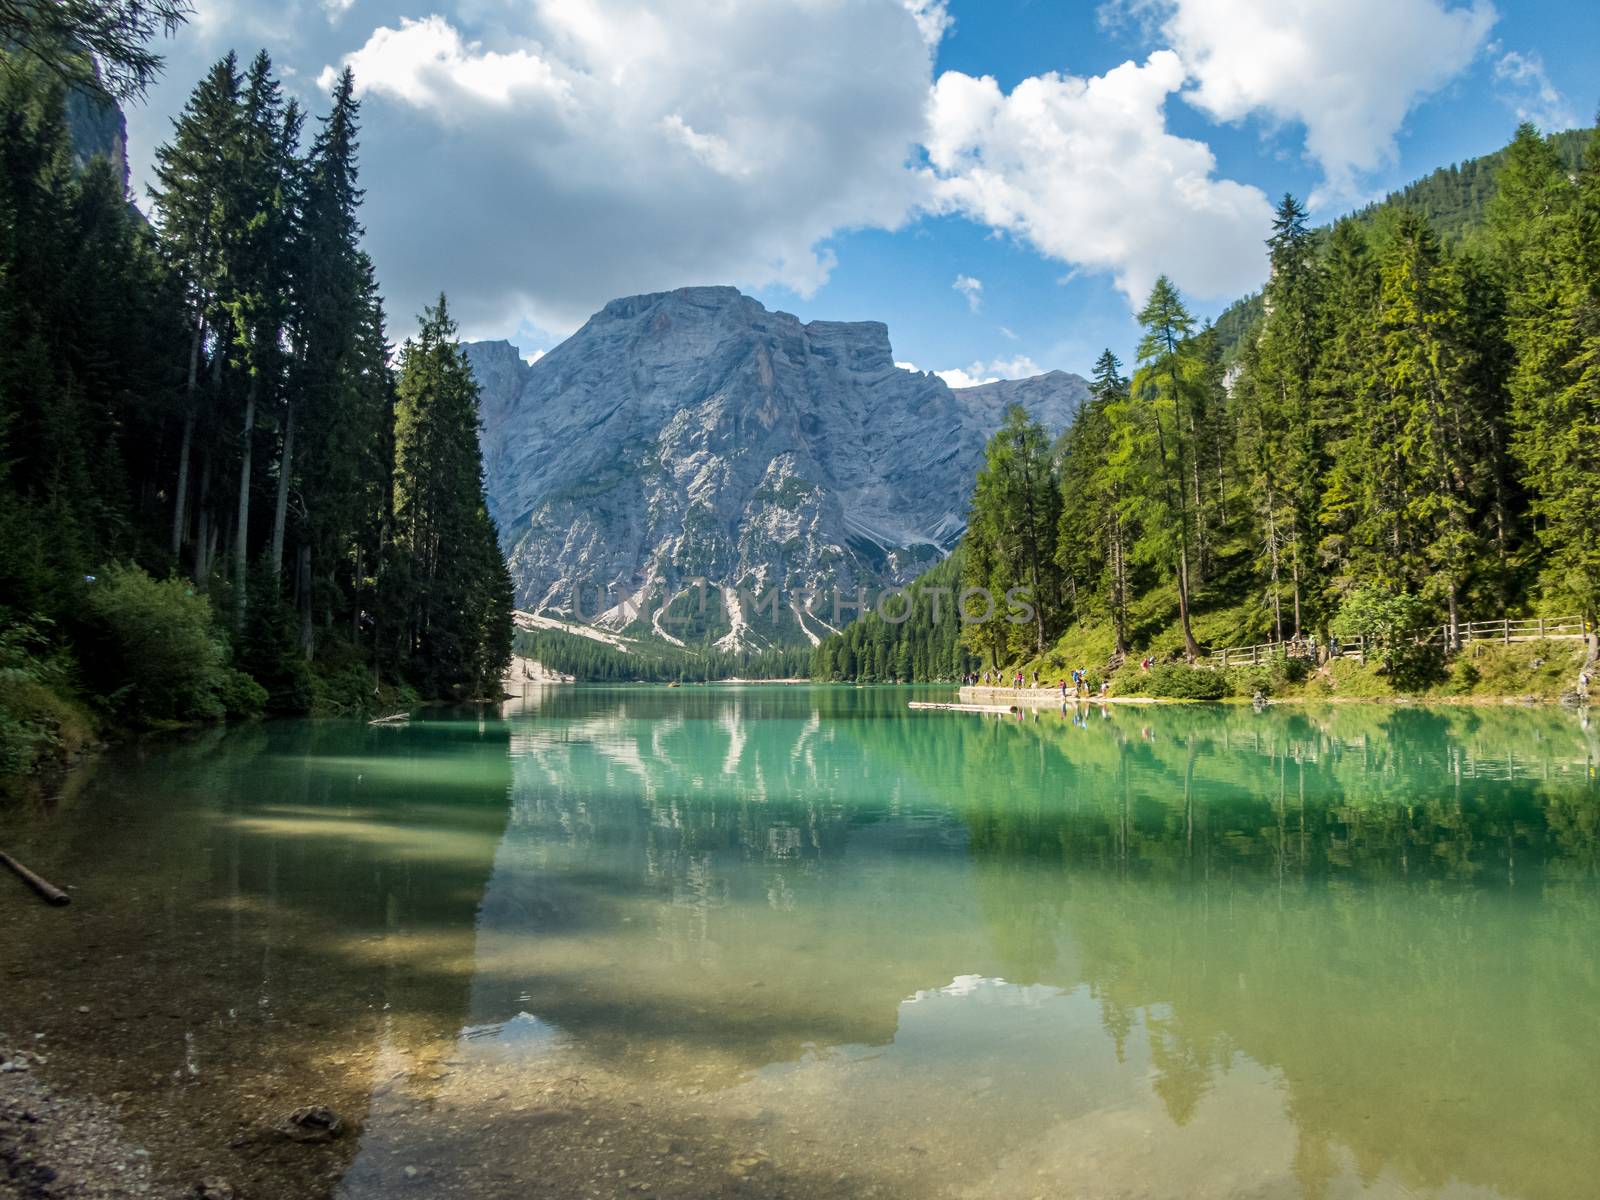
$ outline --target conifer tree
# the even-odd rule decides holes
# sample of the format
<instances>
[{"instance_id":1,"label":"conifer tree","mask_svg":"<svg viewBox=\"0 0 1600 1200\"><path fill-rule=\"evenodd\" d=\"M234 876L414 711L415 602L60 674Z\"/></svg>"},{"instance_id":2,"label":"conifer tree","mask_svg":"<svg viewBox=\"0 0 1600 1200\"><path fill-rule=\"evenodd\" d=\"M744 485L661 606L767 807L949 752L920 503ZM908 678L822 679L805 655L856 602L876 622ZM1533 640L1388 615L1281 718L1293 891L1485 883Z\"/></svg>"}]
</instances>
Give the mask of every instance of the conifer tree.
<instances>
[{"instance_id":1,"label":"conifer tree","mask_svg":"<svg viewBox=\"0 0 1600 1200\"><path fill-rule=\"evenodd\" d=\"M1491 215L1508 294L1507 334L1517 359L1510 380L1514 450L1526 476L1545 586L1552 596L1578 605L1592 627L1600 613L1600 132L1591 133L1576 186L1569 183L1545 140L1526 125L1517 133ZM1592 639L1592 651L1600 654L1600 639Z\"/></svg>"},{"instance_id":2,"label":"conifer tree","mask_svg":"<svg viewBox=\"0 0 1600 1200\"><path fill-rule=\"evenodd\" d=\"M244 224L229 271L232 283L226 303L233 346L247 380L240 440L241 445L234 550L236 624L242 624L247 604L253 454L258 403L269 403L282 388L285 363L283 336L288 316L296 210L297 149L301 120L297 105L284 103L267 54L262 50L247 71L243 94L238 218Z\"/></svg>"},{"instance_id":3,"label":"conifer tree","mask_svg":"<svg viewBox=\"0 0 1600 1200\"><path fill-rule=\"evenodd\" d=\"M478 436L478 387L456 337L456 329L442 294L437 305L426 310L417 337L401 347L395 427L394 496L397 538L406 551L407 577L400 588L406 600L406 647L419 676L440 692L471 687L480 696L497 685L509 654L511 586L485 502Z\"/></svg>"},{"instance_id":4,"label":"conifer tree","mask_svg":"<svg viewBox=\"0 0 1600 1200\"><path fill-rule=\"evenodd\" d=\"M164 256L183 289L190 331L180 446L173 495L171 554L176 561L186 540L192 451L197 426L203 418L198 399L203 352L211 342L213 386L220 387L222 362L230 336L218 307L223 304L230 245L241 233L238 183L243 161L240 77L232 52L216 63L196 87L174 125L173 139L157 150L155 172L157 186L151 189ZM196 547L197 560L203 560L203 547Z\"/></svg>"},{"instance_id":5,"label":"conifer tree","mask_svg":"<svg viewBox=\"0 0 1600 1200\"><path fill-rule=\"evenodd\" d=\"M1126 404L1128 383L1121 373L1121 363L1108 348L1096 361L1090 386L1090 399L1078 414L1063 443L1061 458L1062 497L1056 559L1074 597L1072 615L1081 618L1094 610L1088 596L1094 589L1103 589L1106 609L1112 621L1117 654L1127 653L1126 619L1130 585L1128 512L1124 500L1125 484L1108 463L1111 432L1109 411L1113 405Z\"/></svg>"},{"instance_id":6,"label":"conifer tree","mask_svg":"<svg viewBox=\"0 0 1600 1200\"><path fill-rule=\"evenodd\" d=\"M1162 275L1137 319L1145 331L1137 350L1141 366L1133 381L1128 402L1112 408L1113 454L1140 466L1146 483L1138 497L1144 552L1172 572L1177 591L1180 626L1187 656L1195 658L1202 652L1193 634L1190 619L1194 506L1188 494L1189 464L1194 454L1193 435L1186 416L1196 407L1196 361L1188 342L1194 322L1169 279Z\"/></svg>"},{"instance_id":7,"label":"conifer tree","mask_svg":"<svg viewBox=\"0 0 1600 1200\"><path fill-rule=\"evenodd\" d=\"M1304 580L1314 569L1315 526L1324 464L1313 398L1314 379L1321 341L1320 278L1304 210L1292 195L1285 195L1277 210L1268 244L1271 276L1265 292L1265 314L1246 386L1240 389L1240 427L1251 468L1260 561L1268 578L1278 638L1283 636L1280 583L1285 573L1289 578L1293 607L1293 635L1299 637L1303 624Z\"/></svg>"}]
</instances>

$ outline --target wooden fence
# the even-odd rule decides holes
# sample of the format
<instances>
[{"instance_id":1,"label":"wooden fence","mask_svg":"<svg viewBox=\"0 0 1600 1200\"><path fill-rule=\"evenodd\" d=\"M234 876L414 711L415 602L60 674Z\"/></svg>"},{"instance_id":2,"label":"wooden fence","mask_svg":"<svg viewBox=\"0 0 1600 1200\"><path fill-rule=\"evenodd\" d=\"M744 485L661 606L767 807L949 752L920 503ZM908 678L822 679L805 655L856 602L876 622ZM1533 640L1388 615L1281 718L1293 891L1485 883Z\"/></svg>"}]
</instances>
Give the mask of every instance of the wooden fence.
<instances>
[{"instance_id":1,"label":"wooden fence","mask_svg":"<svg viewBox=\"0 0 1600 1200\"><path fill-rule=\"evenodd\" d=\"M1197 666L1222 667L1260 664L1278 656L1318 661L1325 657L1362 657L1369 648L1367 638L1360 636L1348 639L1335 639L1327 645L1320 645L1309 637L1214 650L1197 662ZM1488 641L1504 643L1553 639L1583 639L1588 631L1581 615L1551 618L1508 618L1459 624L1456 630L1457 645ZM1450 627L1443 625L1427 630L1415 639L1417 644L1450 645Z\"/></svg>"}]
</instances>

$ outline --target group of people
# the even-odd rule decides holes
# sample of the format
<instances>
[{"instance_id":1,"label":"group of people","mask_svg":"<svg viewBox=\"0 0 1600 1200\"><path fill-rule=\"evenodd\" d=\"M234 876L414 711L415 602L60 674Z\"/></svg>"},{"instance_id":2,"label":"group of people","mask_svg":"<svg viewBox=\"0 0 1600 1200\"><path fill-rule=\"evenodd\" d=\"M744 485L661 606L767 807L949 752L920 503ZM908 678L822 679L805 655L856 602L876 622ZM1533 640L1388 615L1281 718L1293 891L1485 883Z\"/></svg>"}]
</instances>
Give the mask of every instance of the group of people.
<instances>
[{"instance_id":1,"label":"group of people","mask_svg":"<svg viewBox=\"0 0 1600 1200\"><path fill-rule=\"evenodd\" d=\"M1019 668L1008 676L999 670L986 670L980 673L969 673L963 676L962 682L964 686L1002 687L1008 684L1015 690L1036 689L1041 686L1038 670L1026 674ZM1095 694L1103 697L1109 694L1109 680L1102 680L1097 688L1092 687L1086 669L1075 668L1070 671L1070 679L1059 679L1056 686L1063 700L1069 697L1080 698Z\"/></svg>"}]
</instances>

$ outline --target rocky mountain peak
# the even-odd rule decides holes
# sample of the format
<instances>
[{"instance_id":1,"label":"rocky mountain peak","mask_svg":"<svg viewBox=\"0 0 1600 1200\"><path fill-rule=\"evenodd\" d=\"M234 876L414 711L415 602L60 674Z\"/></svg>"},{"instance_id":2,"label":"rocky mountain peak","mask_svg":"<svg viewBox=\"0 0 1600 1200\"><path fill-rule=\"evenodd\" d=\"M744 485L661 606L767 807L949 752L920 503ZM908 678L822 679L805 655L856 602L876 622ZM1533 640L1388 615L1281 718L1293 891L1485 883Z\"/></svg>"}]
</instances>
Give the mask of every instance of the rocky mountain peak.
<instances>
[{"instance_id":1,"label":"rocky mountain peak","mask_svg":"<svg viewBox=\"0 0 1600 1200\"><path fill-rule=\"evenodd\" d=\"M905 583L949 551L959 536L982 448L1010 403L1021 402L1053 431L1063 428L1087 392L1083 380L1062 372L955 392L935 376L895 367L887 327L879 322L800 321L727 287L693 287L612 300L571 337L530 366L508 342L475 343L466 349L483 392L483 440L490 509L499 526L522 608L605 623L688 643L710 640L732 648L816 639L834 626L833 589L853 602L857 592ZM802 596L809 591L825 595L807 612Z\"/></svg>"}]
</instances>

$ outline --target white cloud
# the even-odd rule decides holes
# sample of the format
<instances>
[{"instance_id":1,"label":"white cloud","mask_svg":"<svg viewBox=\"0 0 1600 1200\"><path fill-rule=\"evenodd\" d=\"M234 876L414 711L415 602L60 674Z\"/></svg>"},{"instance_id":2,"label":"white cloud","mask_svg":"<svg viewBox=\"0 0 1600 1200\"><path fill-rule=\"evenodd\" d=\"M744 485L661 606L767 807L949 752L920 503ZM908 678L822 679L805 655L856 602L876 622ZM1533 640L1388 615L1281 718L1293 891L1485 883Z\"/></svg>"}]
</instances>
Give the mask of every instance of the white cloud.
<instances>
[{"instance_id":1,"label":"white cloud","mask_svg":"<svg viewBox=\"0 0 1600 1200\"><path fill-rule=\"evenodd\" d=\"M1020 379L1033 377L1044 373L1042 368L1030 358L1023 354L1009 360L999 359L985 363L980 361L974 362L966 369L955 368L933 372L953 388L965 388L996 382L1003 379Z\"/></svg>"},{"instance_id":2,"label":"white cloud","mask_svg":"<svg viewBox=\"0 0 1600 1200\"><path fill-rule=\"evenodd\" d=\"M1091 79L1051 74L1025 79L1007 96L993 78L946 72L934 88L927 148L934 205L1016 235L1050 257L1093 270L1110 271L1131 303L1141 303L1159 274L1168 273L1182 289L1204 297L1230 297L1258 285L1264 272L1262 242L1270 227L1271 206L1260 189L1215 177L1215 158L1207 145L1166 132L1165 99L1183 85L1186 71L1175 53L1161 50L1143 64L1127 63Z\"/></svg>"},{"instance_id":3,"label":"white cloud","mask_svg":"<svg viewBox=\"0 0 1600 1200\"><path fill-rule=\"evenodd\" d=\"M531 354L524 355L524 361L530 366L536 363L546 355L547 351L543 349L533 351Z\"/></svg>"},{"instance_id":4,"label":"white cloud","mask_svg":"<svg viewBox=\"0 0 1600 1200\"><path fill-rule=\"evenodd\" d=\"M826 281L835 261L825 239L841 228L899 226L916 212L921 182L909 165L921 140L931 79L931 50L949 23L942 0L771 0L673 5L670 12L643 0L482 0L450 17L390 18L353 49L325 58L324 81L349 64L364 99L362 153L369 237L395 311L405 315L444 286L468 333L512 330L525 321L552 332L567 332L612 297L697 283L781 286L807 297Z\"/></svg>"},{"instance_id":5,"label":"white cloud","mask_svg":"<svg viewBox=\"0 0 1600 1200\"><path fill-rule=\"evenodd\" d=\"M912 15L926 43L932 46L936 46L954 22L948 14L946 0L902 0L904 6Z\"/></svg>"},{"instance_id":6,"label":"white cloud","mask_svg":"<svg viewBox=\"0 0 1600 1200\"><path fill-rule=\"evenodd\" d=\"M1579 124L1579 117L1549 78L1541 55L1535 52L1502 51L1496 44L1490 48L1499 55L1494 64L1493 72L1500 98L1515 112L1519 121L1531 121L1543 131L1551 132L1573 128Z\"/></svg>"},{"instance_id":7,"label":"white cloud","mask_svg":"<svg viewBox=\"0 0 1600 1200\"><path fill-rule=\"evenodd\" d=\"M966 298L970 311L974 313L978 312L981 306L983 285L979 279L965 274L958 274L952 285L953 289L959 292Z\"/></svg>"},{"instance_id":8,"label":"white cloud","mask_svg":"<svg viewBox=\"0 0 1600 1200\"><path fill-rule=\"evenodd\" d=\"M966 368L954 368L929 372L939 377L949 386L956 389L979 386L1005 379L1019 379L1033 377L1044 373L1043 368L1023 354L1011 359L997 359L989 362L975 361ZM903 370L920 373L922 369L912 362L898 361L893 365Z\"/></svg>"},{"instance_id":9,"label":"white cloud","mask_svg":"<svg viewBox=\"0 0 1600 1200\"><path fill-rule=\"evenodd\" d=\"M1219 121L1234 121L1253 115L1304 125L1306 152L1319 163L1328 181L1314 201L1347 198L1357 191L1357 177L1394 157L1396 136L1410 108L1463 71L1477 56L1498 16L1488 0L1473 0L1466 6L1433 0L1132 0L1132 6L1165 15L1159 26L1166 43L1179 54L1194 82L1185 99Z\"/></svg>"}]
</instances>

